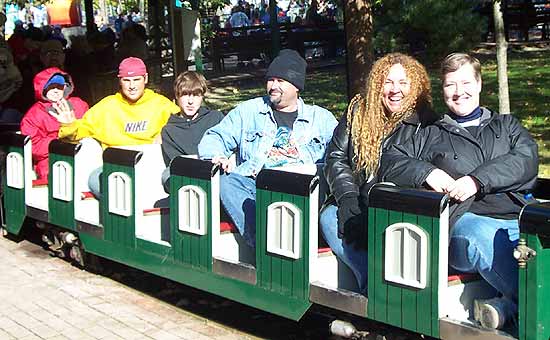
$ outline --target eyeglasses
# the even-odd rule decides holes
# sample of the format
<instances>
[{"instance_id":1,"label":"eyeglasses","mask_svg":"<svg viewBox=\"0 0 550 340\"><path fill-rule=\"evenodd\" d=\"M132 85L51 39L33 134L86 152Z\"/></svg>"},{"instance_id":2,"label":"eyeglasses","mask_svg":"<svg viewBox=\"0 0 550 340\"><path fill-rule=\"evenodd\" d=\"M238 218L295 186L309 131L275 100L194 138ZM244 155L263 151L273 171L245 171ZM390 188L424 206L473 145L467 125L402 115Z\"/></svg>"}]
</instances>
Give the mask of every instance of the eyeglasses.
<instances>
[{"instance_id":1,"label":"eyeglasses","mask_svg":"<svg viewBox=\"0 0 550 340\"><path fill-rule=\"evenodd\" d=\"M51 50L49 51L43 52L44 55L48 56L57 55L61 55L65 53L63 51L55 50Z\"/></svg>"}]
</instances>

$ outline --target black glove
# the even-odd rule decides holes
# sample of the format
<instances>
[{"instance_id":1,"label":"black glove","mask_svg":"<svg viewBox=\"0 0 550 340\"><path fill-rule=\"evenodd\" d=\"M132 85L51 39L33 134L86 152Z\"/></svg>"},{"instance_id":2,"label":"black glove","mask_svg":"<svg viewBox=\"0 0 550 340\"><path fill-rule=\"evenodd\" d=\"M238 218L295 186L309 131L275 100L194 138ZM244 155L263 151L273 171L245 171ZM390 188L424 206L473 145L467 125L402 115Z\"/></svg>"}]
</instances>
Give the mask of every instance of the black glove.
<instances>
[{"instance_id":1,"label":"black glove","mask_svg":"<svg viewBox=\"0 0 550 340\"><path fill-rule=\"evenodd\" d=\"M353 196L344 196L338 203L337 217L338 225L338 237L342 239L346 234L346 229L352 228L361 212L361 211L357 197Z\"/></svg>"}]
</instances>

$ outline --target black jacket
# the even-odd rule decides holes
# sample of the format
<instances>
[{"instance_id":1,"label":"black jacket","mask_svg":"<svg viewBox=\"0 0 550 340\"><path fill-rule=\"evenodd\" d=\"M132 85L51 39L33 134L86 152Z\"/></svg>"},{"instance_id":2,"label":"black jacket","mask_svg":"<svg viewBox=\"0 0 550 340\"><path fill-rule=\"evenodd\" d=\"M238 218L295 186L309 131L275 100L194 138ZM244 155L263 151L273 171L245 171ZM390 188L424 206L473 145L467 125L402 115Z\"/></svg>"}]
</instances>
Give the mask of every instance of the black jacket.
<instances>
[{"instance_id":1,"label":"black jacket","mask_svg":"<svg viewBox=\"0 0 550 340\"><path fill-rule=\"evenodd\" d=\"M177 156L182 155L198 155L198 145L205 131L217 124L223 119L224 115L220 112L215 110L211 110L205 107L201 107L196 118L192 120L187 119L184 114L178 115L171 115L165 126L163 128L161 133L162 141L162 149L163 157L167 167L171 160Z\"/></svg>"},{"instance_id":2,"label":"black jacket","mask_svg":"<svg viewBox=\"0 0 550 340\"><path fill-rule=\"evenodd\" d=\"M482 107L481 121L475 136L459 125L447 115L433 125L424 129L407 143L390 147L382 156L379 174L382 181L390 181L400 186L415 187L422 187L427 177L432 170L439 168L446 172L455 179L468 175L476 179L481 187L474 199L466 201L460 211L472 211L473 205L482 200L495 202L497 197L506 198L516 206L512 211L501 211L496 214L487 214L495 217L510 218L516 217L522 206L528 202L527 192L533 189L536 182L538 167L538 158L537 145L528 132L513 115L501 115Z\"/></svg>"},{"instance_id":3,"label":"black jacket","mask_svg":"<svg viewBox=\"0 0 550 340\"><path fill-rule=\"evenodd\" d=\"M357 197L361 196L364 204L368 196L368 191L373 184L378 181L372 176L367 179L364 171L359 172L355 171L356 167L353 144L350 140L350 136L347 128L348 124L346 115L344 115L334 131L332 139L327 150L324 172L329 188L331 194L326 203L334 203L335 199L339 204L344 196L349 197ZM436 118L432 111L426 110L421 119L415 114L404 121L383 141L382 152L392 144L404 142L419 131L421 126L427 125L433 122Z\"/></svg>"}]
</instances>

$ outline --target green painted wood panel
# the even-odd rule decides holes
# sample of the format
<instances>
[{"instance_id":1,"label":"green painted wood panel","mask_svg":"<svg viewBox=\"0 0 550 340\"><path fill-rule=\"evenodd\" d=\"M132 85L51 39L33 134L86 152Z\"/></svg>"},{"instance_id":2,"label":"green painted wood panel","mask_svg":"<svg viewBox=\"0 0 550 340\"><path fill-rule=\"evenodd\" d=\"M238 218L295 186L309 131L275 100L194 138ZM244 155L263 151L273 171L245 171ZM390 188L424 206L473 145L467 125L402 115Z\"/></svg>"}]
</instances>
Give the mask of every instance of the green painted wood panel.
<instances>
[{"instance_id":1,"label":"green painted wood panel","mask_svg":"<svg viewBox=\"0 0 550 340\"><path fill-rule=\"evenodd\" d=\"M428 270L427 277L427 285L425 289L418 291L417 298L421 319L417 327L417 332L430 335L436 337L439 335L438 308L438 299L439 267L439 219L426 216L418 216L418 225L422 226L428 233L429 243L427 254L428 261L427 266Z\"/></svg>"},{"instance_id":2,"label":"green painted wood panel","mask_svg":"<svg viewBox=\"0 0 550 340\"><path fill-rule=\"evenodd\" d=\"M258 189L256 195L257 242L256 246L257 260L256 264L258 285L263 288L279 294L283 296L290 296L299 299L307 300L309 296L309 266L307 249L309 249L309 231L307 226L309 226L309 197L281 193ZM292 259L267 252L267 237L266 233L267 211L267 207L273 203L282 201L292 203L300 210L302 227L301 232L300 250L301 254L299 259Z\"/></svg>"},{"instance_id":3,"label":"green painted wood panel","mask_svg":"<svg viewBox=\"0 0 550 340\"><path fill-rule=\"evenodd\" d=\"M369 208L368 228L369 236L369 252L368 315L375 320L416 332L435 337L439 336L438 315L438 279L439 219L430 217L377 208ZM427 287L423 289L418 289L387 282L384 278L384 255L385 231L388 226L400 222L409 222L422 228L428 235L428 260Z\"/></svg>"},{"instance_id":4,"label":"green painted wood panel","mask_svg":"<svg viewBox=\"0 0 550 340\"><path fill-rule=\"evenodd\" d=\"M169 257L173 257L172 247L138 238L136 240L136 245L138 249L144 252L157 257L164 258Z\"/></svg>"},{"instance_id":5,"label":"green painted wood panel","mask_svg":"<svg viewBox=\"0 0 550 340\"><path fill-rule=\"evenodd\" d=\"M519 270L519 335L521 340L545 340L550 339L550 308L547 302L550 301L550 248L544 248L538 235L524 234L522 232L521 237L526 239L528 247L532 248L537 252L537 256L532 259L527 263L527 267Z\"/></svg>"},{"instance_id":6,"label":"green painted wood panel","mask_svg":"<svg viewBox=\"0 0 550 340\"><path fill-rule=\"evenodd\" d=\"M531 321L528 320L527 307L527 292L528 288L527 281L527 272L528 272L526 268L518 268L518 275L519 277L518 284L518 331L519 339L526 339L526 325ZM520 238L526 238L529 236L524 233L520 234Z\"/></svg>"},{"instance_id":7,"label":"green painted wood panel","mask_svg":"<svg viewBox=\"0 0 550 340\"><path fill-rule=\"evenodd\" d=\"M257 246L267 239L266 229L256 227L256 269L261 268L261 271L257 269L257 282L258 286L268 290L271 289L271 282L272 278L271 273L271 261L266 255L265 248ZM268 200L270 193L263 190L257 190L256 195L257 208L256 215L256 226L267 225L267 215L258 212L258 202L263 202Z\"/></svg>"},{"instance_id":8,"label":"green painted wood panel","mask_svg":"<svg viewBox=\"0 0 550 340\"><path fill-rule=\"evenodd\" d=\"M266 256L267 260L271 263L271 290L282 294L282 283L281 281L283 276L281 262L283 261L281 257L275 256L271 256L265 251ZM282 194L273 192L266 196L266 204L262 204L261 202L258 202L257 207L259 210L256 214L266 214L265 206L266 207L273 202L282 201L290 201L292 198L285 199ZM262 239L260 244L264 247L266 240ZM292 273L284 273L288 275ZM267 215L265 220L267 221ZM259 228L260 226L256 227Z\"/></svg>"},{"instance_id":9,"label":"green painted wood panel","mask_svg":"<svg viewBox=\"0 0 550 340\"><path fill-rule=\"evenodd\" d=\"M409 329L418 329L418 317L423 314L426 314L426 309L421 302L420 307L417 301L417 296L416 292L409 289L401 289L402 300L402 313L401 317L402 323L402 327ZM407 222L413 224L418 224L418 216L413 214L404 213L402 216L402 222Z\"/></svg>"},{"instance_id":10,"label":"green painted wood panel","mask_svg":"<svg viewBox=\"0 0 550 340\"><path fill-rule=\"evenodd\" d=\"M170 183L170 192L173 193L170 197L170 217L171 243L174 250L173 255L175 261L188 264L195 268L199 268L206 271L211 271L212 265L212 232L213 228L219 228L219 226L212 226L212 216L211 211L212 207L211 200L211 181L180 176L171 176ZM180 188L187 185L193 185L201 188L206 194L206 221L207 231L206 235L198 235L179 230L178 226L179 214L178 210L179 200L177 193Z\"/></svg>"},{"instance_id":11,"label":"green painted wood panel","mask_svg":"<svg viewBox=\"0 0 550 340\"><path fill-rule=\"evenodd\" d=\"M388 224L388 213L386 210L378 209L372 209L374 227L369 226L369 239L372 237L375 242L374 251L369 253L369 257L374 256L374 266L369 267L369 278L374 278L375 290L374 294L372 296L368 291L369 299L369 309L372 304L373 312L368 314L375 319L383 322L387 322L387 288L384 279L384 266L383 245L385 228ZM369 209L369 214L371 214L371 209Z\"/></svg>"},{"instance_id":12,"label":"green painted wood panel","mask_svg":"<svg viewBox=\"0 0 550 340\"><path fill-rule=\"evenodd\" d=\"M306 299L301 299L289 296L282 296L258 286L212 273L200 270L187 264L175 261L170 255L170 251L167 247L142 240L138 240L139 248L122 247L116 243L99 239L86 234L81 234L80 237L86 251L166 278L260 309L293 320L299 320L312 304ZM168 256L159 256L164 251Z\"/></svg>"},{"instance_id":13,"label":"green painted wood panel","mask_svg":"<svg viewBox=\"0 0 550 340\"><path fill-rule=\"evenodd\" d=\"M50 153L49 156L50 169L48 177L48 194L49 200L48 204L49 212L49 222L55 225L63 227L72 230L76 230L76 225L74 215L74 202L76 198L74 195L75 180L74 179L74 157ZM72 167L73 175L72 181L73 195L73 199L70 201L66 201L55 198L53 198L53 180L52 165L59 161L65 161Z\"/></svg>"},{"instance_id":14,"label":"green painted wood panel","mask_svg":"<svg viewBox=\"0 0 550 340\"><path fill-rule=\"evenodd\" d=\"M377 263L375 253L374 253L376 246L376 232L375 228L367 228L368 235L367 240L367 245L368 253L373 256L368 256L367 261L368 265L367 296L369 299L377 293L376 289L377 285L375 283L376 278L374 269ZM368 208L368 214L367 226L375 226L375 208ZM371 317L375 316L374 303L367 303L367 315ZM372 268L374 270L369 270Z\"/></svg>"},{"instance_id":15,"label":"green painted wood panel","mask_svg":"<svg viewBox=\"0 0 550 340\"><path fill-rule=\"evenodd\" d=\"M302 242L302 252L303 256L302 261L292 261L293 285L292 295L297 298L308 300L309 298L309 254L308 250L310 245L309 242L309 227L311 222L309 213L310 205L310 201L308 197L298 196L293 196L294 202L297 206L301 206L303 214L302 217L303 221L302 236L301 234Z\"/></svg>"},{"instance_id":16,"label":"green painted wood panel","mask_svg":"<svg viewBox=\"0 0 550 340\"><path fill-rule=\"evenodd\" d=\"M26 215L25 194L24 188L20 189L9 187L7 185L7 181L6 176L2 176L2 184L4 191L3 203L5 210L6 230L10 233L16 235L20 233ZM10 146L4 146L4 148L6 155L12 152L17 152L22 156L24 155L23 148ZM3 174L6 174L6 168L3 169Z\"/></svg>"},{"instance_id":17,"label":"green painted wood panel","mask_svg":"<svg viewBox=\"0 0 550 340\"><path fill-rule=\"evenodd\" d=\"M100 208L104 227L104 238L109 241L113 242L126 247L135 248L136 244L135 229L135 203L133 199L131 201L131 215L127 217L115 214L109 212L108 177L111 174L115 172L122 172L129 176L132 182L131 189L131 197L133 197L133 193L135 193L135 173L133 168L114 164L104 163L101 177L102 199L103 203Z\"/></svg>"},{"instance_id":18,"label":"green painted wood panel","mask_svg":"<svg viewBox=\"0 0 550 340\"><path fill-rule=\"evenodd\" d=\"M405 307L402 303L402 293L403 289L399 286L389 284L391 285L386 285L387 291L387 304L388 310L387 317L394 325L402 326L402 316L404 313ZM388 225L396 223L403 222L403 213L389 210L388 213Z\"/></svg>"}]
</instances>

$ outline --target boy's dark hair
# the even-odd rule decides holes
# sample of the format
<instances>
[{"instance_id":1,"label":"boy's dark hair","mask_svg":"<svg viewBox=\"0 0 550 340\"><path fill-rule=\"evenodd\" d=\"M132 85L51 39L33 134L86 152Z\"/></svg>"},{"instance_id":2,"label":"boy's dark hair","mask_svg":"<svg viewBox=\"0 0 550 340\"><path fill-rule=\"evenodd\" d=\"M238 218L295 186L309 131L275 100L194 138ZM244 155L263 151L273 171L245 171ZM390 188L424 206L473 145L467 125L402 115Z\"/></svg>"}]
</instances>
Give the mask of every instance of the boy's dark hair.
<instances>
[{"instance_id":1,"label":"boy's dark hair","mask_svg":"<svg viewBox=\"0 0 550 340\"><path fill-rule=\"evenodd\" d=\"M194 71L186 71L180 74L179 74L174 83L174 91L176 98L178 98L184 95L191 94L198 96L204 96L208 90L208 89L205 77L201 74Z\"/></svg>"}]
</instances>

